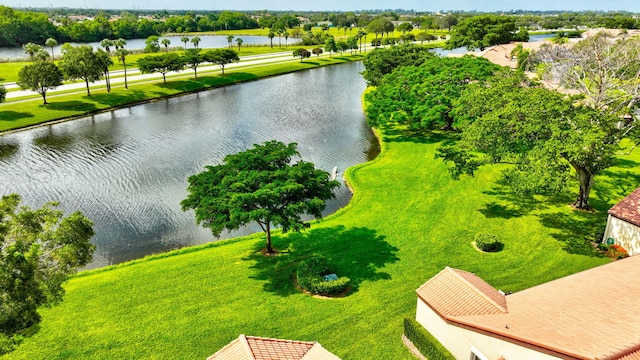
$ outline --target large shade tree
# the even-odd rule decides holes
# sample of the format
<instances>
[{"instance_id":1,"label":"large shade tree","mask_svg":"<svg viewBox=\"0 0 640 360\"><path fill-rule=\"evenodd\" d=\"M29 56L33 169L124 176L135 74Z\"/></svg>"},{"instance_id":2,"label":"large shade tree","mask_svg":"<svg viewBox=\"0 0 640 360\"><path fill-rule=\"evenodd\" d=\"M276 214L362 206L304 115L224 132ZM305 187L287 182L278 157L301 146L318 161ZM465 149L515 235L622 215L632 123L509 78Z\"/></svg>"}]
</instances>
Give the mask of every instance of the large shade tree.
<instances>
[{"instance_id":1,"label":"large shade tree","mask_svg":"<svg viewBox=\"0 0 640 360\"><path fill-rule=\"evenodd\" d=\"M315 169L314 164L300 160L292 163L292 159L299 156L295 143L287 144L277 141L269 141L262 144L256 144L250 149L239 153L226 156L222 164L214 166L207 166L203 172L189 177L188 196L181 204L184 211L194 209L197 223L211 229L213 235L218 236L223 229L233 230L251 222L257 222L266 235L266 252L274 253L271 238L271 230L273 226L281 226L283 231L299 231L310 226L300 216L306 213L320 219L326 205L325 200L336 197L332 191L340 185L337 181L329 179L329 175L325 170Z\"/></svg>"},{"instance_id":2,"label":"large shade tree","mask_svg":"<svg viewBox=\"0 0 640 360\"><path fill-rule=\"evenodd\" d=\"M89 84L101 79L106 71L111 60L109 56L103 51L96 51L90 46L85 45L75 46L64 46L62 50L63 52L63 58L60 63L60 67L64 74L66 79L71 80L82 79L85 83L88 96L91 96Z\"/></svg>"},{"instance_id":3,"label":"large shade tree","mask_svg":"<svg viewBox=\"0 0 640 360\"><path fill-rule=\"evenodd\" d=\"M500 44L506 44L512 41L528 41L528 33L524 30L517 31L515 17L505 16L501 16L488 14L466 18L455 25L451 31L450 39L447 42L445 48L450 49L465 47L472 50L477 49L483 50L488 47Z\"/></svg>"},{"instance_id":4,"label":"large shade tree","mask_svg":"<svg viewBox=\"0 0 640 360\"><path fill-rule=\"evenodd\" d=\"M20 206L20 195L13 194L0 198L0 300L0 333L10 336L37 323L40 318L38 311L41 306L53 305L61 301L64 294L63 283L80 267L90 263L95 246L89 242L94 233L92 222L79 212L75 212L65 217L62 211L56 208L57 203L48 203L39 209L31 209L25 206Z\"/></svg>"},{"instance_id":5,"label":"large shade tree","mask_svg":"<svg viewBox=\"0 0 640 360\"><path fill-rule=\"evenodd\" d=\"M204 60L211 63L218 65L221 69L222 74L224 75L225 67L228 64L239 61L239 57L237 53L233 50L229 49L214 49L206 52L203 56Z\"/></svg>"},{"instance_id":6,"label":"large shade tree","mask_svg":"<svg viewBox=\"0 0 640 360\"><path fill-rule=\"evenodd\" d=\"M458 100L456 110L461 122L468 124L463 127L462 140L454 145L439 147L438 156L455 164L450 170L455 178L463 174L472 175L480 165L492 163L512 164L505 172L505 179L517 192L532 193L558 192L566 188L573 178L578 178L579 192L573 205L580 209L589 209L588 199L596 175L611 165L622 135L637 138L637 133L625 132L618 124L624 120L615 115L584 104L579 97L571 97L545 88L528 85L523 75L506 73L487 84L474 84L469 86Z\"/></svg>"},{"instance_id":7,"label":"large shade tree","mask_svg":"<svg viewBox=\"0 0 640 360\"><path fill-rule=\"evenodd\" d=\"M410 44L400 46L396 46L383 49L376 49L366 55L363 61L365 68L362 74L368 85L373 86L378 86L384 75L390 73L396 68L402 66L418 66L428 59L436 57L428 48Z\"/></svg>"},{"instance_id":8,"label":"large shade tree","mask_svg":"<svg viewBox=\"0 0 640 360\"><path fill-rule=\"evenodd\" d=\"M47 102L46 95L47 91L55 88L61 85L64 78L63 74L59 67L52 62L44 62L40 61L30 65L26 65L19 71L17 85L22 89L29 89L38 93L42 96L44 105L48 104Z\"/></svg>"},{"instance_id":9,"label":"large shade tree","mask_svg":"<svg viewBox=\"0 0 640 360\"><path fill-rule=\"evenodd\" d=\"M406 124L413 128L429 129L440 128L450 130L454 129L453 102L468 84L491 77L500 67L483 58L466 56L461 58L448 58L438 57L428 58L421 66L402 66L397 68L383 77L377 87L366 95L368 105L367 110L367 118L369 125L378 126L389 123L395 123Z\"/></svg>"},{"instance_id":10,"label":"large shade tree","mask_svg":"<svg viewBox=\"0 0 640 360\"><path fill-rule=\"evenodd\" d=\"M148 56L138 59L137 64L141 73L148 74L158 72L162 74L164 83L166 84L166 74L170 72L175 72L182 71L186 64L184 58L175 53L165 53L165 54L154 56Z\"/></svg>"}]
</instances>

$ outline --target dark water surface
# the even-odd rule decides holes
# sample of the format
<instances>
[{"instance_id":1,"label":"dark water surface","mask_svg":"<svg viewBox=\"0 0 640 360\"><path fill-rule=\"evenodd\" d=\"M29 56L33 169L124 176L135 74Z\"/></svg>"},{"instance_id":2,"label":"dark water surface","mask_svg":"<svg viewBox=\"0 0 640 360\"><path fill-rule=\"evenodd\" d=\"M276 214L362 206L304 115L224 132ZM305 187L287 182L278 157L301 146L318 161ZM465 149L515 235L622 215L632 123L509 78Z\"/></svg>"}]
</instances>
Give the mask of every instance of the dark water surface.
<instances>
[{"instance_id":1,"label":"dark water surface","mask_svg":"<svg viewBox=\"0 0 640 360\"><path fill-rule=\"evenodd\" d=\"M94 268L117 263L185 246L215 241L209 230L196 227L193 213L181 211L179 202L186 197L187 177L221 161L225 155L247 149L253 144L275 139L288 143L297 142L302 158L329 172L337 165L339 181L346 167L368 160L371 147L378 145L365 122L360 100L365 84L359 73L364 69L361 63L352 63L300 72L132 107L68 122L0 136L0 194L20 193L24 204L36 208L48 201L59 201L66 214L79 209L93 221L96 234L92 241L97 247L93 262L86 268ZM336 191L338 199L330 201L326 214L333 212L348 203L351 195L345 185ZM261 231L256 225L221 237L229 237Z\"/></svg>"}]
</instances>

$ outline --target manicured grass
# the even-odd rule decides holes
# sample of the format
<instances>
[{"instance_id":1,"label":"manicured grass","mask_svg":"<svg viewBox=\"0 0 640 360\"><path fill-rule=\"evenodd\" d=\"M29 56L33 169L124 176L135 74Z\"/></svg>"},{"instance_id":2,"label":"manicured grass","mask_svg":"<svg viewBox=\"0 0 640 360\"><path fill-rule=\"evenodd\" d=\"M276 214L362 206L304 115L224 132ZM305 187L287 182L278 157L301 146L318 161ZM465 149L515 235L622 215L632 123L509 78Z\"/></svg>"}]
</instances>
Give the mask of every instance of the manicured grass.
<instances>
[{"instance_id":1,"label":"manicured grass","mask_svg":"<svg viewBox=\"0 0 640 360\"><path fill-rule=\"evenodd\" d=\"M20 103L16 101L0 104L0 132L43 123L59 119L69 118L98 112L113 107L119 107L148 100L177 95L181 93L190 92L227 85L239 82L254 80L259 78L323 66L359 60L363 58L358 55L349 56L345 52L344 56L335 55L331 58L325 57L310 59L301 62L292 57L291 61L279 63L228 69L223 76L218 73L204 73L200 70L198 80L193 78L193 71L187 70L176 76L168 77L165 85L161 79L140 83L132 83L127 91L121 83L113 87L111 93L107 93L104 88L92 89L92 96L86 96L86 92L80 91L71 94L58 96L48 95L48 105L43 105L41 96Z\"/></svg>"},{"instance_id":2,"label":"manicured grass","mask_svg":"<svg viewBox=\"0 0 640 360\"><path fill-rule=\"evenodd\" d=\"M260 235L192 248L103 269L81 273L67 284L65 300L58 306L43 310L39 331L4 359L204 359L241 334L291 339L317 341L343 359L414 359L400 340L404 317L414 317L416 302L415 289L447 265L476 273L497 288L507 291L517 291L610 261L595 254L585 240L604 227L607 209L633 189L640 181L640 155L623 156L614 168L597 178L592 198L593 212L574 211L567 205L574 198L571 190L562 196L521 198L513 196L499 181L501 167L485 167L473 178L451 179L444 164L433 156L439 144L455 140L451 135L441 133L415 134L399 129L390 129L384 137L383 152L375 161L348 169L347 177L356 190L352 202L333 216L313 224L310 230L297 234L274 234L274 245L280 249L291 249L291 253L267 258L259 252L265 241ZM319 299L300 293L294 286L293 279L297 263L315 254L323 255L336 266L338 275L350 277L354 285L351 293L340 299ZM480 253L470 244L478 231L495 232L505 248L499 253Z\"/></svg>"}]
</instances>

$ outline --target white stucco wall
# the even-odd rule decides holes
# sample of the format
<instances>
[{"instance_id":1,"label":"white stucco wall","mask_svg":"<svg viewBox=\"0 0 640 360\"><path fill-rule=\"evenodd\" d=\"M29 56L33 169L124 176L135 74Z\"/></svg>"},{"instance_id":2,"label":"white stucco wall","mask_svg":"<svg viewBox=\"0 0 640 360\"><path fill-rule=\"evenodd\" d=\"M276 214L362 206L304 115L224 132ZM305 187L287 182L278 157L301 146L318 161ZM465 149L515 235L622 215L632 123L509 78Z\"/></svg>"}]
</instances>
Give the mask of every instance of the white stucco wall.
<instances>
[{"instance_id":1,"label":"white stucco wall","mask_svg":"<svg viewBox=\"0 0 640 360\"><path fill-rule=\"evenodd\" d=\"M609 214L605 233L603 239L605 242L610 237L614 239L616 244L621 246L628 251L629 255L636 255L640 253L640 227L634 225L610 215Z\"/></svg>"},{"instance_id":2,"label":"white stucco wall","mask_svg":"<svg viewBox=\"0 0 640 360\"><path fill-rule=\"evenodd\" d=\"M447 348L457 360L469 360L470 358L472 349L479 351L481 355L490 360L494 360L502 356L507 360L557 360L561 358L552 356L509 342L461 328L457 326L447 324L444 320L422 301L418 297L416 316L416 320Z\"/></svg>"}]
</instances>

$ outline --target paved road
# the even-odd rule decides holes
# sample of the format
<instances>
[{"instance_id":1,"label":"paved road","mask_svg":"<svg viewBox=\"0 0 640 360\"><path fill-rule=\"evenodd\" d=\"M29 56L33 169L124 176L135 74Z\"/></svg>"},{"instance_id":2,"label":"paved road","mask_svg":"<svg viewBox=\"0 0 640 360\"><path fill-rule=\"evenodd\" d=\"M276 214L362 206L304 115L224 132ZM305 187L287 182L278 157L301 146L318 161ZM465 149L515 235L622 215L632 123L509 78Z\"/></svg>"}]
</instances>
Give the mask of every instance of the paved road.
<instances>
[{"instance_id":1,"label":"paved road","mask_svg":"<svg viewBox=\"0 0 640 360\"><path fill-rule=\"evenodd\" d=\"M240 57L240 62L229 64L225 66L225 72L227 69L242 68L273 63L292 61L300 61L292 56L292 52L282 52L258 55L246 56ZM137 68L127 69L127 80L129 83L162 79L162 75L158 73L148 74L141 74ZM76 90L87 90L84 81L62 85L52 90L47 91L47 97L63 91ZM7 100L27 96L40 96L37 92L26 90L21 90L17 91L7 91ZM124 83L124 71L110 71L112 86L116 86ZM207 63L198 67L198 74L202 74L215 71L221 71L217 65ZM173 72L167 73L167 77L173 77L179 75L186 77L193 76L193 69L187 69L181 72ZM105 81L101 80L90 84L90 89L105 87ZM4 83L7 90L20 88L14 83ZM322 57L327 57L329 54L323 54Z\"/></svg>"}]
</instances>

